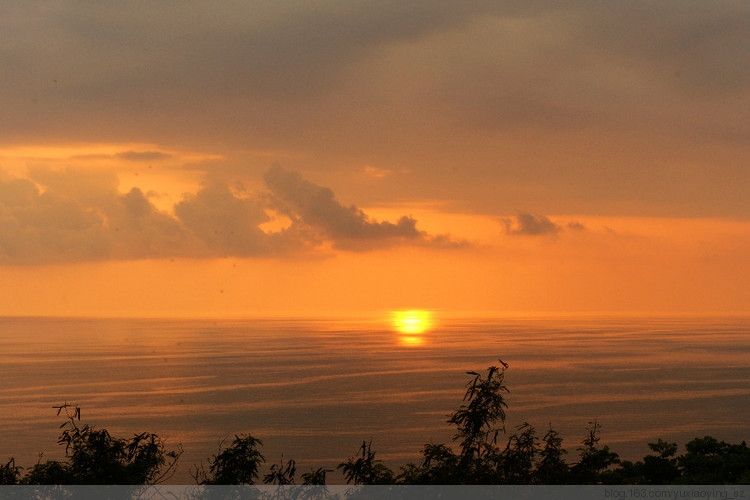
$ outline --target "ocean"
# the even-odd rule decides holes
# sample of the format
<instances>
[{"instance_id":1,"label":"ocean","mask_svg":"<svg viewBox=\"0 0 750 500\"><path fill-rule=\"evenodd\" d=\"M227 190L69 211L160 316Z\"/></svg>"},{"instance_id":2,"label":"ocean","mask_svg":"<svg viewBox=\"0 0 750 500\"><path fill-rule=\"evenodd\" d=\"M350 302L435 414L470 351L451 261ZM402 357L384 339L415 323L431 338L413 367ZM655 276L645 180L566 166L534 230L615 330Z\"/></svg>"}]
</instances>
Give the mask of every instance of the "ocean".
<instances>
[{"instance_id":1,"label":"ocean","mask_svg":"<svg viewBox=\"0 0 750 500\"><path fill-rule=\"evenodd\" d=\"M507 363L507 431L526 421L535 426L541 437L551 425L562 435L572 463L591 420L601 424L601 441L624 458L639 458L648 453L647 443L661 438L684 445L690 439L707 435L734 442L750 439L750 317L690 318L663 317L457 318L439 314L432 329L420 334L398 333L385 314L376 318L203 320L44 318L0 318L0 462L15 456L17 464L28 467L38 460L64 456L56 440L63 420L52 406L66 403L79 405L83 421L125 438L147 430L164 438L169 449L181 444L185 450L172 483L191 483L190 470L217 452L222 441L229 443L235 434L248 433L262 440L267 465L294 458L300 474L320 465L330 469L356 453L363 440L371 441L377 456L393 469L417 459L425 442L449 442L454 435L446 416L461 404L468 370L481 371L501 360Z\"/></svg>"}]
</instances>

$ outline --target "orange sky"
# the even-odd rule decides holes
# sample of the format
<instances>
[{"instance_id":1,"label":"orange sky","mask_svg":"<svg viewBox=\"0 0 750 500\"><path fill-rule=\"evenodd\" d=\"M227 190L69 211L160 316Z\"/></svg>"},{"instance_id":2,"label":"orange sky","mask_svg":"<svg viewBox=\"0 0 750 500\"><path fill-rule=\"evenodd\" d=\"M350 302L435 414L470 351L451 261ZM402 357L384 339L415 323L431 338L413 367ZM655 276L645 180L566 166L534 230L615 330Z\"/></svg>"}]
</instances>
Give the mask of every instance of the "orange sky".
<instances>
[{"instance_id":1,"label":"orange sky","mask_svg":"<svg viewBox=\"0 0 750 500\"><path fill-rule=\"evenodd\" d=\"M472 1L453 5L425 1L368 5L322 0L303 5L282 1L264 7L235 1L212 6L195 1L176 9L164 3L137 6L24 4L0 7L9 27L0 34L0 59L8 67L0 92L0 310L5 315L230 316L367 312L411 308L487 314L621 312L743 313L750 302L750 196L750 89L748 4L741 2L672 2L593 5Z\"/></svg>"}]
</instances>

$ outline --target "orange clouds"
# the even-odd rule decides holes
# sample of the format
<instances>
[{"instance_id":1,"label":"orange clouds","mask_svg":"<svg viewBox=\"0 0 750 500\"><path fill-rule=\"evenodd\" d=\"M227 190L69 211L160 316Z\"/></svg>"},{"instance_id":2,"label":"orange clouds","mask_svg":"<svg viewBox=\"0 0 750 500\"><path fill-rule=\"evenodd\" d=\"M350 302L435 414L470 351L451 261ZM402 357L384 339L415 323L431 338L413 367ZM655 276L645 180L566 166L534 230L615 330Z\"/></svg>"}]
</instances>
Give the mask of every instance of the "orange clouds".
<instances>
[{"instance_id":1,"label":"orange clouds","mask_svg":"<svg viewBox=\"0 0 750 500\"><path fill-rule=\"evenodd\" d=\"M352 3L334 1L212 4L191 0L184 4L93 5L15 3L4 8L4 27L0 34L0 58L7 66L0 88L0 258L3 281L23 291L20 275L42 297L48 273L50 290L76 289L81 295L67 297L74 310L91 310L82 297L116 312L106 301L131 296L145 283L159 292L125 310L242 312L247 306L240 297L251 297L258 308L306 310L429 307L489 310L737 310L746 304L750 163L747 110L750 106L750 5L740 2L705 3L679 0L627 3L465 1ZM225 270L224 294L199 297ZM94 268L98 277L85 289L70 282ZM235 274L218 259L237 259L246 274ZM95 290L103 284L112 288L99 298ZM171 289L169 283L183 283L184 292Z\"/></svg>"},{"instance_id":2,"label":"orange clouds","mask_svg":"<svg viewBox=\"0 0 750 500\"><path fill-rule=\"evenodd\" d=\"M0 264L42 264L99 260L119 260L174 257L285 256L310 252L323 243L330 243L339 248L365 250L385 246L408 244L447 245L454 243L446 236L432 236L416 228L416 219L404 216L395 223L374 221L355 206L344 207L336 200L331 190L304 180L299 173L275 167L267 172L265 179L269 192L253 196L233 191L226 182L215 179L207 182L195 193L186 193L173 208L173 213L159 210L139 188L135 187L125 194L118 192L118 177L111 171L56 170L31 167L28 179L17 178L0 182ZM289 217L292 225L273 231L264 231L260 226L270 221L268 210L277 210Z\"/></svg>"},{"instance_id":3,"label":"orange clouds","mask_svg":"<svg viewBox=\"0 0 750 500\"><path fill-rule=\"evenodd\" d=\"M264 178L273 195L273 207L305 225L317 228L339 248L346 249L370 249L374 247L403 244L458 245L448 235L431 236L416 228L417 220L408 216L401 216L396 223L374 221L354 205L347 207L340 204L330 189L319 186L303 179L299 173L285 170L276 165L266 172Z\"/></svg>"}]
</instances>

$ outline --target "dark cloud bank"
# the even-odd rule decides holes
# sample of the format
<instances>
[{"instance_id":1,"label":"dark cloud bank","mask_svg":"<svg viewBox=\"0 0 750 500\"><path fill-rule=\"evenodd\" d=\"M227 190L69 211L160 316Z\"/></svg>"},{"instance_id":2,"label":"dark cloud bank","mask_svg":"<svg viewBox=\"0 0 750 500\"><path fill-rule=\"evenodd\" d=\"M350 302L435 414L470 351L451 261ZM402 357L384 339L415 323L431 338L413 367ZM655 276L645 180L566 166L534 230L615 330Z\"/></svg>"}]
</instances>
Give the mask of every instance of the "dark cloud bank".
<instances>
[{"instance_id":1,"label":"dark cloud bank","mask_svg":"<svg viewBox=\"0 0 750 500\"><path fill-rule=\"evenodd\" d=\"M215 180L208 182L195 194L186 194L174 207L174 215L159 211L138 187L123 195L117 189L117 176L109 173L96 174L73 171L30 170L30 179L0 180L0 264L30 265L115 259L133 259L179 257L211 257L290 256L313 252L321 245L329 244L338 249L362 251L397 245L423 245L445 247L461 245L445 235L433 236L417 229L415 219L404 215L396 223L375 221L355 206L346 207L339 203L331 190L307 181L299 173L276 166L264 175L268 192L256 197L244 197L237 194L224 182ZM260 226L271 220L268 211L281 212L291 220L291 225L282 230L265 232Z\"/></svg>"},{"instance_id":2,"label":"dark cloud bank","mask_svg":"<svg viewBox=\"0 0 750 500\"><path fill-rule=\"evenodd\" d=\"M527 189L548 192L543 211L580 210L590 214L749 217L750 149L750 1L675 0L614 2L521 0L409 1L356 2L336 0L253 2L242 1L114 2L36 0L0 3L0 59L4 71L0 83L0 139L13 143L120 142L124 140L210 151L229 150L275 151L321 159L320 166L355 163L412 169L419 182L407 188L423 198L449 198L470 202L476 211L502 215L525 201ZM120 156L132 162L159 160L158 152L128 152ZM390 196L405 194L397 183L387 182Z\"/></svg>"}]
</instances>

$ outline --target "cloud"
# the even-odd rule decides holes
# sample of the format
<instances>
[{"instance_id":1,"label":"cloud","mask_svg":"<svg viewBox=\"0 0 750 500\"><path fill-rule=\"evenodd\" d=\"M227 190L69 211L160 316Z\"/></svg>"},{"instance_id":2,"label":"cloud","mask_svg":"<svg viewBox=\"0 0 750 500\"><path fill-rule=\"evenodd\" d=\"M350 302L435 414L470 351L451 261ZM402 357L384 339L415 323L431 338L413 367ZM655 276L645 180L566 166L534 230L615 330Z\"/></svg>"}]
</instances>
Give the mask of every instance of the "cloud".
<instances>
[{"instance_id":1,"label":"cloud","mask_svg":"<svg viewBox=\"0 0 750 500\"><path fill-rule=\"evenodd\" d=\"M556 235L564 229L551 221L548 217L541 215L537 215L526 212L519 212L514 222L510 219L502 219L507 233L513 235L537 236L548 235Z\"/></svg>"},{"instance_id":2,"label":"cloud","mask_svg":"<svg viewBox=\"0 0 750 500\"><path fill-rule=\"evenodd\" d=\"M126 260L144 258L160 258L178 256L195 256L196 238L186 227L173 217L156 209L139 188L132 188L127 194L114 196L104 210L103 224L106 228L111 242L111 253L107 257Z\"/></svg>"},{"instance_id":3,"label":"cloud","mask_svg":"<svg viewBox=\"0 0 750 500\"><path fill-rule=\"evenodd\" d=\"M62 195L51 190L41 193L34 182L26 179L14 179L6 182L0 181L0 263L27 264L50 263L65 261L99 260L110 254L110 247L100 215L71 198Z\"/></svg>"},{"instance_id":4,"label":"cloud","mask_svg":"<svg viewBox=\"0 0 750 500\"><path fill-rule=\"evenodd\" d=\"M159 151L125 151L117 154L116 153L116 157L128 160L139 161L153 161L171 158L173 155Z\"/></svg>"},{"instance_id":5,"label":"cloud","mask_svg":"<svg viewBox=\"0 0 750 500\"><path fill-rule=\"evenodd\" d=\"M270 192L254 196L233 190L227 182L217 179L206 181L196 193L187 193L174 206L173 214L157 209L140 189L135 187L126 193L118 192L118 178L109 172L69 169L64 170L30 169L29 178L0 179L0 265L33 265L114 259L119 260L176 257L205 258L234 256L241 257L266 256L287 257L314 252L323 243L329 242L338 249L363 251L385 246L412 244L447 247L459 245L447 235L433 236L417 229L415 219L405 216L394 223L374 221L355 206L345 207L337 202L332 191L307 181L297 172L274 167L264 176ZM271 219L268 212L279 209L293 221L290 227L267 232L260 227Z\"/></svg>"},{"instance_id":6,"label":"cloud","mask_svg":"<svg viewBox=\"0 0 750 500\"><path fill-rule=\"evenodd\" d=\"M308 155L298 166L323 173L333 165L386 165L395 172L412 168L414 183L402 183L394 174L368 190L396 198L414 196L465 201L484 213L503 214L522 204L527 193L545 191L544 212L561 214L572 201L583 205L586 213L621 211L746 217L750 212L750 198L746 197L748 144L746 112L750 88L750 3L737 1L664 0L657 2L564 2L471 0L464 2L409 1L351 2L332 0L256 2L225 0L219 6L203 1L130 3L56 2L6 2L0 34L0 57L5 71L0 83L0 137L10 142L118 141L124 137L144 143L182 145L234 154L241 150L268 151L293 158ZM267 159L257 159L256 172L265 168Z\"/></svg>"},{"instance_id":7,"label":"cloud","mask_svg":"<svg viewBox=\"0 0 750 500\"><path fill-rule=\"evenodd\" d=\"M60 171L36 169L31 172L31 179L14 179L0 183L0 264L34 265L114 259L132 259L195 255L197 239L186 227L173 217L156 209L137 187L124 194L117 191L117 178L107 174L89 171L66 170Z\"/></svg>"},{"instance_id":8,"label":"cloud","mask_svg":"<svg viewBox=\"0 0 750 500\"><path fill-rule=\"evenodd\" d=\"M28 172L29 178L38 185L45 187L45 191L67 200L73 200L77 203L87 206L94 206L105 204L117 195L119 182L116 174L112 171L100 169L85 169L67 168L63 170L39 167L29 167Z\"/></svg>"},{"instance_id":9,"label":"cloud","mask_svg":"<svg viewBox=\"0 0 750 500\"><path fill-rule=\"evenodd\" d=\"M389 169L385 169L374 167L370 165L364 166L364 172L369 176L376 178L384 178L393 174L393 171Z\"/></svg>"},{"instance_id":10,"label":"cloud","mask_svg":"<svg viewBox=\"0 0 750 500\"><path fill-rule=\"evenodd\" d=\"M175 205L175 214L182 223L209 248L214 249L220 254L245 256L266 253L268 249L267 234L260 229L259 225L270 220L263 208L256 200L240 198L233 193L226 184L215 180L204 186L195 194L186 194L183 200Z\"/></svg>"},{"instance_id":11,"label":"cloud","mask_svg":"<svg viewBox=\"0 0 750 500\"><path fill-rule=\"evenodd\" d=\"M504 218L500 220L504 226L507 234L515 236L554 236L566 230L578 232L586 231L586 227L579 222L575 221L568 222L564 227L555 223L546 216L538 214L533 214L528 212L520 211L515 218Z\"/></svg>"},{"instance_id":12,"label":"cloud","mask_svg":"<svg viewBox=\"0 0 750 500\"><path fill-rule=\"evenodd\" d=\"M452 241L445 235L435 237L417 229L417 221L409 216L403 216L395 223L387 221L379 222L372 219L360 209L353 205L347 207L337 201L332 190L305 180L299 172L286 170L279 166L274 166L265 173L264 180L271 193L274 206L292 218L294 223L306 225L319 230L339 248L348 249L366 249L405 243L447 245Z\"/></svg>"}]
</instances>

